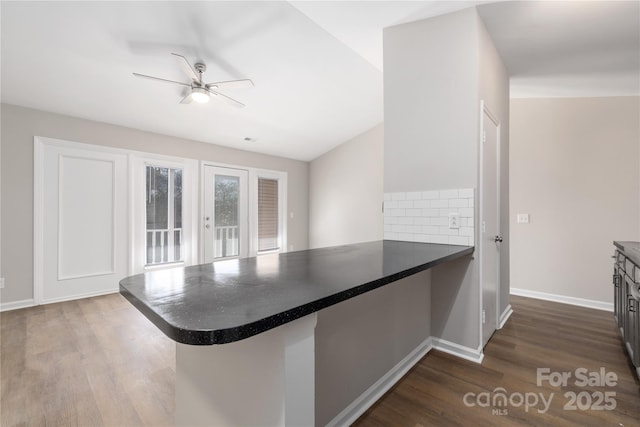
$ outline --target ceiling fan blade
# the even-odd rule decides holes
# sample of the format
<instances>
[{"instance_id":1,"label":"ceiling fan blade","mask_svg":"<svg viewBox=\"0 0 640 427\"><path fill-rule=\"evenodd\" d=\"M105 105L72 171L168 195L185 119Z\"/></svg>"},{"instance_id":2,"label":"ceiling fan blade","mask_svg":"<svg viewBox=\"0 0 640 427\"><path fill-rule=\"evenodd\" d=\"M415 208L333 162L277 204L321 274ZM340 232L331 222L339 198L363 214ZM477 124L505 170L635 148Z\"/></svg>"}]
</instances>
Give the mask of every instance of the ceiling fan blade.
<instances>
[{"instance_id":1,"label":"ceiling fan blade","mask_svg":"<svg viewBox=\"0 0 640 427\"><path fill-rule=\"evenodd\" d=\"M180 102L182 104L190 104L192 102L192 98L191 94L189 94L183 98Z\"/></svg>"},{"instance_id":2,"label":"ceiling fan blade","mask_svg":"<svg viewBox=\"0 0 640 427\"><path fill-rule=\"evenodd\" d=\"M186 83L165 79L147 75L145 75L137 73L133 73L134 76L153 80L165 82L170 83L191 87L191 85Z\"/></svg>"},{"instance_id":3,"label":"ceiling fan blade","mask_svg":"<svg viewBox=\"0 0 640 427\"><path fill-rule=\"evenodd\" d=\"M214 97L214 99L219 99L224 101L233 106L237 107L238 108L242 108L246 106L242 103L234 99L220 93L207 88L208 92L212 94Z\"/></svg>"},{"instance_id":4,"label":"ceiling fan blade","mask_svg":"<svg viewBox=\"0 0 640 427\"><path fill-rule=\"evenodd\" d=\"M201 82L198 75L189 62L184 56L174 53L172 53L187 76L195 82Z\"/></svg>"},{"instance_id":5,"label":"ceiling fan blade","mask_svg":"<svg viewBox=\"0 0 640 427\"><path fill-rule=\"evenodd\" d=\"M235 80L219 82L209 83L204 86L209 88L218 89L216 88L223 89L231 88L229 89L254 87L254 83L249 79L241 79L239 80Z\"/></svg>"}]
</instances>

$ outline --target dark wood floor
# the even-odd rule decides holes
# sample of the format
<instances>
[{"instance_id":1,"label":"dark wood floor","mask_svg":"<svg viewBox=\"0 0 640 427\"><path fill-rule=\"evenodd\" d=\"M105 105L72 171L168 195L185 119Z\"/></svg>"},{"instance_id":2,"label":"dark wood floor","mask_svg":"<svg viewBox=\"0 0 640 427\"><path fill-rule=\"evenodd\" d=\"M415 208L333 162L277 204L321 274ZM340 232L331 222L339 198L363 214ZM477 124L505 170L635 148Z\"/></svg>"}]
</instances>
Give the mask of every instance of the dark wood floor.
<instances>
[{"instance_id":1,"label":"dark wood floor","mask_svg":"<svg viewBox=\"0 0 640 427\"><path fill-rule=\"evenodd\" d=\"M640 426L640 386L624 350L611 313L550 302L512 296L513 314L503 329L496 332L485 349L485 357L481 366L437 351L430 352L391 390L359 419L355 426L392 426L396 427L447 426ZM599 371L601 367L617 375L617 386L582 386L580 377L576 378L576 369L583 368L589 373ZM550 372L571 372L566 386L552 387L547 380L538 386L537 368L549 368ZM486 402L485 397L494 395L494 391L514 399L505 406L477 406L479 395L482 405ZM606 392L616 394L609 396L608 408L615 405L615 410L594 410L599 406L592 406ZM532 405L527 411L516 393L528 397ZM564 393L575 393L579 400L572 411L572 403ZM552 392L549 410L545 412L540 393L548 402ZM472 407L465 405L464 395L471 392L466 401L477 405ZM539 403L534 407L534 394L538 395Z\"/></svg>"},{"instance_id":2,"label":"dark wood floor","mask_svg":"<svg viewBox=\"0 0 640 427\"><path fill-rule=\"evenodd\" d=\"M640 426L640 391L610 313L524 298L512 297L514 313L505 327L496 333L486 348L484 362L480 365L434 351L421 360L404 378L357 422L357 426L548 426ZM156 426L173 424L175 355L173 343L119 295L112 295L1 313L0 318L0 426ZM541 414L542 404L527 410L508 403L506 415L492 414L492 407L467 407L462 400L467 393L493 392L498 387L503 387L507 395L532 393L543 394L546 400L554 392L549 411ZM553 372L574 372L578 367L597 372L601 366L618 376L616 387L576 387L572 377L566 387L536 386L536 368L549 368ZM616 410L564 410L566 392L615 392Z\"/></svg>"}]
</instances>

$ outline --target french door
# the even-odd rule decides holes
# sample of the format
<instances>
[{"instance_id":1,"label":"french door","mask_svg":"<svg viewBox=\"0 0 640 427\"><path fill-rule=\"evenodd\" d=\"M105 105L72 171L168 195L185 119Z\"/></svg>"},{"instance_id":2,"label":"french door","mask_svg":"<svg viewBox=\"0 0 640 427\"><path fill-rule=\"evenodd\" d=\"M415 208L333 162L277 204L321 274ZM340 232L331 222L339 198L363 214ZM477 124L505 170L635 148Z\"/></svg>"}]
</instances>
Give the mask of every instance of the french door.
<instances>
[{"instance_id":1,"label":"french door","mask_svg":"<svg viewBox=\"0 0 640 427\"><path fill-rule=\"evenodd\" d=\"M249 251L248 189L248 171L246 170L205 165L203 169L203 189L204 193L203 202L203 263L209 263L220 259L241 258L248 257Z\"/></svg>"}]
</instances>

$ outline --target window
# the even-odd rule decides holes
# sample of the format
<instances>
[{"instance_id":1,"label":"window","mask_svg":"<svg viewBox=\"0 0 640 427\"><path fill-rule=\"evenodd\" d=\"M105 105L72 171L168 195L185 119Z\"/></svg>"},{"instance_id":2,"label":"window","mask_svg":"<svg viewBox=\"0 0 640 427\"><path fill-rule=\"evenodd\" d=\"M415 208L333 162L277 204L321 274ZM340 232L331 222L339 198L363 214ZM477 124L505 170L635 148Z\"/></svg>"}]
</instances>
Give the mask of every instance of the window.
<instances>
[{"instance_id":1,"label":"window","mask_svg":"<svg viewBox=\"0 0 640 427\"><path fill-rule=\"evenodd\" d=\"M183 260L182 244L183 240L182 217L182 179L183 173L182 169L147 165L146 170L146 264L151 265L175 262Z\"/></svg>"},{"instance_id":2,"label":"window","mask_svg":"<svg viewBox=\"0 0 640 427\"><path fill-rule=\"evenodd\" d=\"M236 176L215 175L214 228L215 237L214 258L219 258L234 257L239 255L239 228L240 224L239 217L240 181L240 177Z\"/></svg>"},{"instance_id":3,"label":"window","mask_svg":"<svg viewBox=\"0 0 640 427\"><path fill-rule=\"evenodd\" d=\"M280 248L279 239L279 223L278 188L279 184L277 179L258 178L258 251L263 251L276 250Z\"/></svg>"}]
</instances>

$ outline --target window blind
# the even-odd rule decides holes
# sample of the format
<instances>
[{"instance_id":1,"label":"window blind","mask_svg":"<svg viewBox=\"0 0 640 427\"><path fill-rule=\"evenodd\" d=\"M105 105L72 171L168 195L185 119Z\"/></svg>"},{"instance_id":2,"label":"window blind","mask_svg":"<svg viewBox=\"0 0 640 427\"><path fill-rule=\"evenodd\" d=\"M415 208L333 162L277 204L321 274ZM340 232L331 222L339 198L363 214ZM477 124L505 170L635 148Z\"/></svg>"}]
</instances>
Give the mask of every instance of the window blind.
<instances>
[{"instance_id":1,"label":"window blind","mask_svg":"<svg viewBox=\"0 0 640 427\"><path fill-rule=\"evenodd\" d=\"M273 179L259 178L258 181L258 251L272 250L279 249L278 238L278 218L278 180Z\"/></svg>"}]
</instances>

